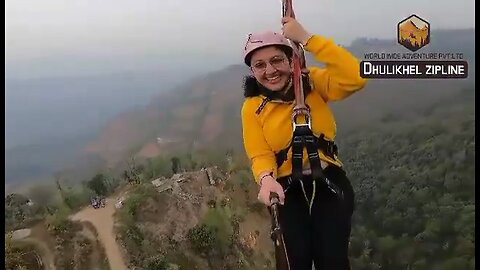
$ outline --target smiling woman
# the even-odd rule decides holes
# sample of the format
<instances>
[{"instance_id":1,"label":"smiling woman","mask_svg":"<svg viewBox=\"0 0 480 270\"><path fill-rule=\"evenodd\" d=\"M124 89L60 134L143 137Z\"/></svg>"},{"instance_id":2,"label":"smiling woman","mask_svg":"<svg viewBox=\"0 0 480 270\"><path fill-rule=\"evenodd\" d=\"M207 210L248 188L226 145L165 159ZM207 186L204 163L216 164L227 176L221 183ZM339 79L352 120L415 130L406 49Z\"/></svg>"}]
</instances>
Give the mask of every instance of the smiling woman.
<instances>
[{"instance_id":1,"label":"smiling woman","mask_svg":"<svg viewBox=\"0 0 480 270\"><path fill-rule=\"evenodd\" d=\"M281 91L289 81L290 73L290 64L288 59L292 54L291 48L286 44L284 45L280 45L276 47L269 46L260 48L252 56L248 56L250 59L252 70L256 76L258 82L273 91ZM272 39L272 45L276 42L283 43L282 37L278 34L278 39ZM274 32L273 37L277 38ZM268 35L269 33L264 34Z\"/></svg>"},{"instance_id":2,"label":"smiling woman","mask_svg":"<svg viewBox=\"0 0 480 270\"><path fill-rule=\"evenodd\" d=\"M354 200L353 189L338 157L336 147L333 141L336 134L336 125L334 117L327 103L331 101L342 100L364 87L365 80L360 77L360 65L358 60L348 51L322 36L309 34L295 19L286 17L282 19L284 35L273 32L266 32L250 34L244 49L245 64L249 66L252 74L245 81L245 100L241 111L244 146L251 163L252 170L255 180L261 187L257 198L266 205L270 207L270 195L277 193L280 202L278 219L284 239L287 255L279 255L288 258L290 269L312 269L312 261L317 269L349 269L348 248ZM326 68L309 67L306 74L294 73L295 68L293 58L293 50L288 39L296 43L300 43L320 61L326 63ZM292 112L296 104L295 75L301 76L306 106L310 113L308 128L309 133L304 132L307 125L292 125ZM304 145L304 141L309 155L303 156ZM298 131L298 126L302 126L302 135Z\"/></svg>"}]
</instances>

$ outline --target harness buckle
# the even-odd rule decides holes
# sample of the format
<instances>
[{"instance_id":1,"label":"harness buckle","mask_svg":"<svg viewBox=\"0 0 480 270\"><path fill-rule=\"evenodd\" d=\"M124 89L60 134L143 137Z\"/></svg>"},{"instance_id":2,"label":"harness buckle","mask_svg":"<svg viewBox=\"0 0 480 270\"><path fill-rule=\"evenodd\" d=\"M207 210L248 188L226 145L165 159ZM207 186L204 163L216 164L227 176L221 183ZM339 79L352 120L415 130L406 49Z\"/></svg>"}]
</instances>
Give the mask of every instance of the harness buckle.
<instances>
[{"instance_id":1,"label":"harness buckle","mask_svg":"<svg viewBox=\"0 0 480 270\"><path fill-rule=\"evenodd\" d=\"M311 116L308 108L306 107L295 107L293 110L292 117L293 131L295 131L297 127L308 127L309 130L311 130ZM297 123L297 117L300 115L304 115L305 117L305 122L303 123Z\"/></svg>"},{"instance_id":2,"label":"harness buckle","mask_svg":"<svg viewBox=\"0 0 480 270\"><path fill-rule=\"evenodd\" d=\"M303 123L297 124L296 121L294 121L292 122L293 126L293 129L294 131L298 129L297 128L307 127L310 131L311 129L311 123L309 117L306 122L307 123Z\"/></svg>"},{"instance_id":3,"label":"harness buckle","mask_svg":"<svg viewBox=\"0 0 480 270\"><path fill-rule=\"evenodd\" d=\"M319 140L318 142L319 144L324 146L323 149L324 147L325 154L326 154L334 158L334 156L338 154L338 148L334 141L333 141L326 139L324 134L321 134L318 139Z\"/></svg>"}]
</instances>

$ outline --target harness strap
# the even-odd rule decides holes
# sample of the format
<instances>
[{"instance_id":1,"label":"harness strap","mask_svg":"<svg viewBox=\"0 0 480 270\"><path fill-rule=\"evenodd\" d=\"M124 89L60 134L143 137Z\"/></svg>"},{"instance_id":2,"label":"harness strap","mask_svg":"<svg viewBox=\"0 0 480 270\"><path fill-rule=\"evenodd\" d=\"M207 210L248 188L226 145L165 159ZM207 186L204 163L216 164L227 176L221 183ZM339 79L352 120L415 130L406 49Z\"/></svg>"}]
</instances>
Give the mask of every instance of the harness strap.
<instances>
[{"instance_id":1,"label":"harness strap","mask_svg":"<svg viewBox=\"0 0 480 270\"><path fill-rule=\"evenodd\" d=\"M260 113L266 105L271 99L272 98L266 97L264 98L263 98L262 102L259 106L256 111L256 114L260 114Z\"/></svg>"},{"instance_id":2,"label":"harness strap","mask_svg":"<svg viewBox=\"0 0 480 270\"><path fill-rule=\"evenodd\" d=\"M292 142L292 178L295 180L301 180L303 176L303 155L304 137L302 136L294 136Z\"/></svg>"},{"instance_id":3,"label":"harness strap","mask_svg":"<svg viewBox=\"0 0 480 270\"><path fill-rule=\"evenodd\" d=\"M303 148L306 148L310 165L310 168L312 172L312 177L314 181L318 181L327 186L329 190L336 194L339 198L343 198L343 192L337 185L332 182L324 175L317 146L315 143L315 137L312 131L308 125L297 125L294 131L294 134L292 142L292 181L300 181L302 184L303 174Z\"/></svg>"},{"instance_id":4,"label":"harness strap","mask_svg":"<svg viewBox=\"0 0 480 270\"><path fill-rule=\"evenodd\" d=\"M318 137L314 136L313 135L314 144L316 149L318 149L322 150L325 155L333 159L336 159L335 156L338 155L338 148L336 144L332 141L328 140L326 140L323 134ZM277 166L279 167L283 165L283 163L287 160L288 156L288 152L292 146L293 144L293 139L288 146L275 154Z\"/></svg>"},{"instance_id":5,"label":"harness strap","mask_svg":"<svg viewBox=\"0 0 480 270\"><path fill-rule=\"evenodd\" d=\"M324 184L334 193L341 198L343 198L343 191L336 185L332 182L324 175L323 170L321 166L321 163L318 152L313 142L313 135L307 135L305 139L307 152L308 154L311 168L312 178L316 181L320 181Z\"/></svg>"},{"instance_id":6,"label":"harness strap","mask_svg":"<svg viewBox=\"0 0 480 270\"><path fill-rule=\"evenodd\" d=\"M312 174L313 179L320 179L324 177L320 159L317 149L314 143L314 136L312 135L308 135L306 136L305 137L305 145L310 163Z\"/></svg>"}]
</instances>

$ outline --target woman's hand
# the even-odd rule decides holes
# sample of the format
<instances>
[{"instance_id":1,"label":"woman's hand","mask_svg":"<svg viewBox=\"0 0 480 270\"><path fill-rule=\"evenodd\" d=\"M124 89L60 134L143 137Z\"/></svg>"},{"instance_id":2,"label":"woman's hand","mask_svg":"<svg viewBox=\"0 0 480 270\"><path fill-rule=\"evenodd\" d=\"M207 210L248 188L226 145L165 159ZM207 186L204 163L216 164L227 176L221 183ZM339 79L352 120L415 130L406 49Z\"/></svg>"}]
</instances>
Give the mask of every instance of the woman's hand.
<instances>
[{"instance_id":1,"label":"woman's hand","mask_svg":"<svg viewBox=\"0 0 480 270\"><path fill-rule=\"evenodd\" d=\"M284 203L285 195L282 186L271 176L270 175L263 177L263 178L258 196L258 200L268 206L270 206L270 193L273 192L277 194L278 194L280 204L283 205Z\"/></svg>"},{"instance_id":2,"label":"woman's hand","mask_svg":"<svg viewBox=\"0 0 480 270\"><path fill-rule=\"evenodd\" d=\"M311 35L310 35L296 19L289 17L283 17L282 20L283 27L282 28L284 36L289 39L295 42L305 45Z\"/></svg>"}]
</instances>

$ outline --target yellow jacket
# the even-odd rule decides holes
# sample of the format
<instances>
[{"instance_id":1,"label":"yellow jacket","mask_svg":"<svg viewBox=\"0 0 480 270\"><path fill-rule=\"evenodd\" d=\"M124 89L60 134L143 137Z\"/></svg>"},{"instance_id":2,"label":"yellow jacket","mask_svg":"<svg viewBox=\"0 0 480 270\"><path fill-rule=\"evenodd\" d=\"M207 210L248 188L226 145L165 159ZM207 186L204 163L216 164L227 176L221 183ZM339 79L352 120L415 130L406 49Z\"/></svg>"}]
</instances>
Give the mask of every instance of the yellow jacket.
<instances>
[{"instance_id":1,"label":"yellow jacket","mask_svg":"<svg viewBox=\"0 0 480 270\"><path fill-rule=\"evenodd\" d=\"M312 130L316 136L323 133L326 139L334 140L336 133L336 125L334 117L327 103L331 101L337 101L345 98L364 87L366 80L360 77L360 64L356 57L345 49L337 45L331 40L319 35L314 35L304 47L305 51L312 53L317 61L325 63L327 67L323 68L313 66L308 67L312 90L306 97L305 103L310 107ZM274 100L267 103L260 113L256 114L257 109L263 101L264 95L245 98L241 111L244 147L251 162L251 168L256 182L258 183L260 175L266 172L273 172L275 178L290 175L292 168L291 149L289 150L287 160L277 169L275 153L287 147L292 140L293 128L291 121L292 110L294 106L293 102ZM320 158L324 161L342 166L341 160L333 160L319 151ZM304 149L303 162L304 166L308 167L308 156Z\"/></svg>"}]
</instances>

